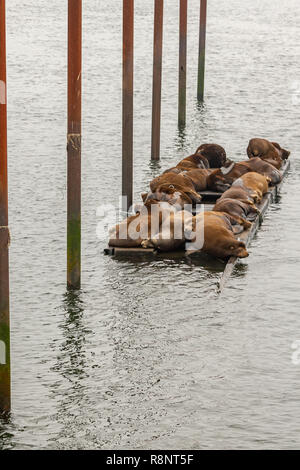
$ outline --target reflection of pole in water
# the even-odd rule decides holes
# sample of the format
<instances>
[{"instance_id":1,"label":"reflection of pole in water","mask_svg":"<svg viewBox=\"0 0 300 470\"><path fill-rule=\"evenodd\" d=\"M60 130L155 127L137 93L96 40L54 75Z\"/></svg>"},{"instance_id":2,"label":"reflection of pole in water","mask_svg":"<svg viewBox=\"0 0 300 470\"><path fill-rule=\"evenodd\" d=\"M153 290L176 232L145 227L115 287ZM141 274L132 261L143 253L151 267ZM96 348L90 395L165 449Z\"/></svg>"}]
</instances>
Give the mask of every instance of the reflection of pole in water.
<instances>
[{"instance_id":1,"label":"reflection of pole in water","mask_svg":"<svg viewBox=\"0 0 300 470\"><path fill-rule=\"evenodd\" d=\"M10 411L10 345L9 306L9 258L8 254L9 244L8 213L8 192L7 169L7 114L6 71L6 37L5 14L5 0L0 0L0 76L1 90L0 113L0 341L0 411Z\"/></svg>"},{"instance_id":2,"label":"reflection of pole in water","mask_svg":"<svg viewBox=\"0 0 300 470\"><path fill-rule=\"evenodd\" d=\"M180 150L185 149L186 143L186 131L185 126L179 126L178 129L175 141L175 145L178 150Z\"/></svg>"},{"instance_id":3,"label":"reflection of pole in water","mask_svg":"<svg viewBox=\"0 0 300 470\"><path fill-rule=\"evenodd\" d=\"M55 383L50 385L51 394L56 402L59 396L57 404L57 421L62 424L61 435L55 436L58 441L61 436L64 438L75 438L78 431L77 416L82 420L84 415L82 410L87 409L85 393L85 381L88 375L87 370L89 366L86 359L86 338L89 332L84 326L83 318L84 312L83 303L81 299L81 291L69 290L64 294L63 303L64 316L60 325L63 338L58 348L57 342L53 343L53 347L57 352L57 360L52 370L59 376Z\"/></svg>"},{"instance_id":4,"label":"reflection of pole in water","mask_svg":"<svg viewBox=\"0 0 300 470\"><path fill-rule=\"evenodd\" d=\"M85 375L84 368L84 359L85 331L83 327L82 318L84 311L80 291L74 291L70 290L64 296L64 300L63 307L65 311L65 320L62 325L63 335L65 341L63 341L60 347L60 352L58 364L58 368L63 369L63 365L67 365L66 370L70 376L77 378L80 376Z\"/></svg>"}]
</instances>

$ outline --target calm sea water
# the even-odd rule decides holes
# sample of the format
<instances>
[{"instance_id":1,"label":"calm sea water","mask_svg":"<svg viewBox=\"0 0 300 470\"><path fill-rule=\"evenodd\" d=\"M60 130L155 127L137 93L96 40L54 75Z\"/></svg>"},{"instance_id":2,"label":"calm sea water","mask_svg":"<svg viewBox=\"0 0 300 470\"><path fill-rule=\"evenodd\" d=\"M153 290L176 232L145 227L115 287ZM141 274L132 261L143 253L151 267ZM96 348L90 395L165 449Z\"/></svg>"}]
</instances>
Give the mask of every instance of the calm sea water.
<instances>
[{"instance_id":1,"label":"calm sea water","mask_svg":"<svg viewBox=\"0 0 300 470\"><path fill-rule=\"evenodd\" d=\"M178 29L178 1L165 0L165 15L162 126L162 159L160 165L150 165L152 34L153 0L136 0L135 113L135 201L153 176L191 152L203 142L214 142L224 145L230 158L244 159L249 138L260 135L278 141L292 151L292 169L283 189L280 201L272 206L259 233L251 246L249 258L240 262L222 296L216 295L216 286L223 266L200 263L198 259L112 259L101 254L106 242L97 238L96 229L101 219L96 209L103 204L117 204L121 184L121 0L91 0L84 2L83 155L83 285L79 294L67 294L65 289L66 231L66 2L38 0L9 0L7 4L9 131L9 195L12 242L10 253L11 276L12 364L13 411L10 421L1 423L0 449L68 449L277 448L294 449L300 447L300 366L292 363L292 342L300 339L299 290L300 251L299 237L300 111L300 8L298 0L209 0L207 34L207 73L205 106L199 107L195 99L196 85L199 0L189 1L188 72L188 105L186 131L179 133L177 129Z\"/></svg>"}]
</instances>

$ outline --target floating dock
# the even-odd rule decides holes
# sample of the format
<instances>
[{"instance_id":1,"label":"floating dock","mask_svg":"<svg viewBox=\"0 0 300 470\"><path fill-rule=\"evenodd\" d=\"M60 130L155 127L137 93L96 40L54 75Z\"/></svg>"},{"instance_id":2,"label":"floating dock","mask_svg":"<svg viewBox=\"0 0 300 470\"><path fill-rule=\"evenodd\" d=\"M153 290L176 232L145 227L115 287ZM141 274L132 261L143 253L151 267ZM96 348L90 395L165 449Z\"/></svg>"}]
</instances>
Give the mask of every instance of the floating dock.
<instances>
[{"instance_id":1,"label":"floating dock","mask_svg":"<svg viewBox=\"0 0 300 470\"><path fill-rule=\"evenodd\" d=\"M245 242L247 249L251 242L261 225L268 208L271 203L274 202L279 194L285 178L290 168L290 162L291 161L287 160L281 171L283 177L281 182L279 184L270 187L268 193L266 193L262 200L260 204L256 204L256 205L260 211L260 215L257 216L252 223L252 227L249 229L241 233L238 237L240 240ZM231 257L228 261L222 276L219 282L219 287L218 289L220 293L225 286L226 283L232 273L235 266L238 260L239 259L235 257Z\"/></svg>"},{"instance_id":2,"label":"floating dock","mask_svg":"<svg viewBox=\"0 0 300 470\"><path fill-rule=\"evenodd\" d=\"M248 247L259 228L270 204L275 201L280 192L286 176L290 168L290 162L288 159L281 170L282 175L283 177L281 182L277 185L270 187L268 193L265 194L260 204L256 204L261 213L254 219L251 219L252 225L250 229L244 231L236 236L236 237L245 242L246 246ZM153 257L165 254L168 258L177 257L179 255L183 256L187 253L182 250L176 250L176 252L172 252L160 253L153 248L131 248L109 247L104 250L104 254L114 256L127 256L148 255ZM223 273L219 282L218 290L221 292L230 276L238 260L236 257L230 257L227 262ZM216 201L223 193L219 193L210 191L199 192L203 199L204 210L208 211L212 209Z\"/></svg>"}]
</instances>

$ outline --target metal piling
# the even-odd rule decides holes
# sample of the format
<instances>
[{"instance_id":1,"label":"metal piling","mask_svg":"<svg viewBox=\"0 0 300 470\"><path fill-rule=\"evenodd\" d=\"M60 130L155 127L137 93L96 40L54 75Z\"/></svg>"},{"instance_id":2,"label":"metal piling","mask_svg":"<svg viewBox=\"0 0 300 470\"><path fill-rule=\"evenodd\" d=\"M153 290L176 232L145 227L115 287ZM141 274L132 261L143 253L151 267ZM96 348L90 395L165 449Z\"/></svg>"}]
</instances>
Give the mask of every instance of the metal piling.
<instances>
[{"instance_id":1,"label":"metal piling","mask_svg":"<svg viewBox=\"0 0 300 470\"><path fill-rule=\"evenodd\" d=\"M82 0L68 0L68 125L67 148L68 158L67 181L67 284L69 288L74 289L80 288L81 280L81 85L82 63Z\"/></svg>"},{"instance_id":2,"label":"metal piling","mask_svg":"<svg viewBox=\"0 0 300 470\"><path fill-rule=\"evenodd\" d=\"M9 244L10 240L8 224L8 182L7 159L7 112L6 67L6 22L5 15L6 9L5 0L0 0L0 412L9 412L11 407L11 388L10 365L10 323L9 300Z\"/></svg>"}]
</instances>

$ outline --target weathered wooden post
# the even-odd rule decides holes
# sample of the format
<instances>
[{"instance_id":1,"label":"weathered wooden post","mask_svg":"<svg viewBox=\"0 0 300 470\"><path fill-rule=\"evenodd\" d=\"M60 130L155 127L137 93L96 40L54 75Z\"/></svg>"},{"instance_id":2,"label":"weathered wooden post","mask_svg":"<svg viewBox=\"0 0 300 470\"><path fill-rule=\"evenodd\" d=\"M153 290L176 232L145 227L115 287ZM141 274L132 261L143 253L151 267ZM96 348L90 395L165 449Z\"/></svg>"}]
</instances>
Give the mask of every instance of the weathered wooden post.
<instances>
[{"instance_id":1,"label":"weathered wooden post","mask_svg":"<svg viewBox=\"0 0 300 470\"><path fill-rule=\"evenodd\" d=\"M134 0L123 0L123 59L122 112L122 184L123 210L127 211L132 204L133 198L133 87L134 65Z\"/></svg>"},{"instance_id":2,"label":"weathered wooden post","mask_svg":"<svg viewBox=\"0 0 300 470\"><path fill-rule=\"evenodd\" d=\"M205 56L206 34L206 29L207 7L207 0L200 0L200 10L199 33L199 46L198 69L198 80L197 97L199 101L203 101L204 97L204 93L205 71Z\"/></svg>"},{"instance_id":3,"label":"weathered wooden post","mask_svg":"<svg viewBox=\"0 0 300 470\"><path fill-rule=\"evenodd\" d=\"M7 169L7 103L6 80L6 36L5 13L5 0L0 0L0 412L6 412L10 411L11 404L10 375L10 332L9 309L9 255L8 251L9 247L8 210L8 192Z\"/></svg>"},{"instance_id":4,"label":"weathered wooden post","mask_svg":"<svg viewBox=\"0 0 300 470\"><path fill-rule=\"evenodd\" d=\"M178 123L179 127L185 126L186 122L186 76L187 54L187 0L180 0L180 23L179 46L179 81L178 104Z\"/></svg>"},{"instance_id":5,"label":"weathered wooden post","mask_svg":"<svg viewBox=\"0 0 300 470\"><path fill-rule=\"evenodd\" d=\"M153 81L152 104L152 133L151 156L152 160L160 160L160 135L161 113L161 97L162 75L162 59L163 37L163 16L164 0L155 0L154 27L153 52Z\"/></svg>"},{"instance_id":6,"label":"weathered wooden post","mask_svg":"<svg viewBox=\"0 0 300 470\"><path fill-rule=\"evenodd\" d=\"M67 145L68 159L67 182L67 281L68 287L73 289L80 288L81 278L81 84L82 62L82 0L68 0L68 128Z\"/></svg>"}]
</instances>

